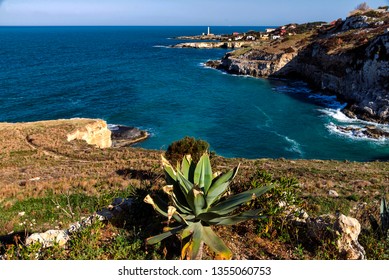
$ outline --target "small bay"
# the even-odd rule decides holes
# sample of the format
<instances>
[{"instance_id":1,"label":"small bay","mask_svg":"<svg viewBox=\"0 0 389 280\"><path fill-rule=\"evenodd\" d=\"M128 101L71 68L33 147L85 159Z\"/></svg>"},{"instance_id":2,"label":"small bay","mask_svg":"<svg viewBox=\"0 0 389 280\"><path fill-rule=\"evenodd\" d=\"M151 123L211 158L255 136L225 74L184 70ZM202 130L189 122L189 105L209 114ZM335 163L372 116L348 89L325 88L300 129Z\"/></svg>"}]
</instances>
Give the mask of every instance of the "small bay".
<instances>
[{"instance_id":1,"label":"small bay","mask_svg":"<svg viewBox=\"0 0 389 280\"><path fill-rule=\"evenodd\" d=\"M150 132L152 137L137 145L144 148L165 149L172 142L188 135L208 141L215 152L225 157L312 159L331 159L356 161L389 160L389 140L371 140L340 132L336 129L337 125L364 125L364 123L349 119L338 110L344 106L333 98L311 90L304 83L297 81L259 79L230 75L202 66L207 60L220 58L229 50L221 49L175 49L168 46L182 42L173 38L185 35L197 35L207 31L207 27L0 27L0 122L20 122L77 117L100 118L110 123L135 126ZM252 30L263 30L267 27L212 27L212 33L222 34Z\"/></svg>"}]
</instances>

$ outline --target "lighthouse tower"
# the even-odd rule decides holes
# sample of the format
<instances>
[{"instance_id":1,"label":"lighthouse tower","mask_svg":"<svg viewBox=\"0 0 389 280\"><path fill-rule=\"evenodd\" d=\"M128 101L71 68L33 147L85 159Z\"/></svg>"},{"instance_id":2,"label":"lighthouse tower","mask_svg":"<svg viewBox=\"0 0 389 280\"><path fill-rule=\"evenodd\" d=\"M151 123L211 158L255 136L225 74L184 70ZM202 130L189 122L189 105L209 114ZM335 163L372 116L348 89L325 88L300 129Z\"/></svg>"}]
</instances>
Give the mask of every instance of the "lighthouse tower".
<instances>
[{"instance_id":1,"label":"lighthouse tower","mask_svg":"<svg viewBox=\"0 0 389 280\"><path fill-rule=\"evenodd\" d=\"M207 33L208 37L211 33L210 32L210 27L208 25L208 29Z\"/></svg>"}]
</instances>

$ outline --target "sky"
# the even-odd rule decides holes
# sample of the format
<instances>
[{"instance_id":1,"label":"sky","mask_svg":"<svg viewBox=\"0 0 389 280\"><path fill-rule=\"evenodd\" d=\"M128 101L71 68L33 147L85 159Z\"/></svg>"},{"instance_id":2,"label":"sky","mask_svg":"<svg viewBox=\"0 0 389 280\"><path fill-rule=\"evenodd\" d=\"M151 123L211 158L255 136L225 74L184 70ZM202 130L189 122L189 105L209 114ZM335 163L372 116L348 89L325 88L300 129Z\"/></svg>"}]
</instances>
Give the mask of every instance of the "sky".
<instances>
[{"instance_id":1,"label":"sky","mask_svg":"<svg viewBox=\"0 0 389 280\"><path fill-rule=\"evenodd\" d=\"M301 23L315 21L324 21L328 22L340 18L345 18L350 11L364 1L358 0L325 0L321 1L311 0L275 0L271 1L259 0L120 0L0 0L0 26L54 26L63 25L67 26L80 25L96 26L122 25L129 26L133 25L141 26L262 26L281 25L291 23ZM369 6L375 8L382 6L389 5L389 0L372 0L366 1Z\"/></svg>"}]
</instances>

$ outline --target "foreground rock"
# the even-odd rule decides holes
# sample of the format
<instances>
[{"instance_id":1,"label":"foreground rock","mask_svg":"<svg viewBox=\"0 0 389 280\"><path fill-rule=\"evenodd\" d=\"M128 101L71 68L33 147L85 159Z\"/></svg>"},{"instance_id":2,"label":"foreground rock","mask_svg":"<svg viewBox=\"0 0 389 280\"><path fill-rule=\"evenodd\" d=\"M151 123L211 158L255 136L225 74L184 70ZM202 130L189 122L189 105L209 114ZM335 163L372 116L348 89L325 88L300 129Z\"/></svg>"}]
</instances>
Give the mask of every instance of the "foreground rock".
<instances>
[{"instance_id":1,"label":"foreground rock","mask_svg":"<svg viewBox=\"0 0 389 280\"><path fill-rule=\"evenodd\" d=\"M336 216L330 215L325 215L315 218L307 218L306 223L307 231L310 238L314 241L320 243L326 240L331 240L336 242L336 245L340 255L345 259L352 260L361 260L366 259L366 254L364 249L358 241L358 237L361 231L361 224L354 218L340 214Z\"/></svg>"},{"instance_id":2,"label":"foreground rock","mask_svg":"<svg viewBox=\"0 0 389 280\"><path fill-rule=\"evenodd\" d=\"M111 221L115 219L120 219L120 216L124 213L129 213L132 203L132 198L116 198L112 203L112 204L105 208L90 216L72 224L68 228L64 230L49 230L45 232L41 233L34 233L27 237L25 242L26 246L29 246L36 243L40 243L43 248L47 248L56 245L63 247L71 238L72 234L80 231L90 226L97 221Z\"/></svg>"}]
</instances>

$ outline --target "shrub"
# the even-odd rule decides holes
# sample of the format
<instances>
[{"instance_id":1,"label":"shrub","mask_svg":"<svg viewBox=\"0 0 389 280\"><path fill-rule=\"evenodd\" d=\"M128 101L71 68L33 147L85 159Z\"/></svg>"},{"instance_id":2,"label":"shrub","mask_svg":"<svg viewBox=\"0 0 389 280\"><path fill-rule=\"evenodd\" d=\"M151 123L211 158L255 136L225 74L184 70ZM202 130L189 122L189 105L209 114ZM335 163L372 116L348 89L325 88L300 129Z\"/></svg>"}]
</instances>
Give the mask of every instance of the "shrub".
<instances>
[{"instance_id":1,"label":"shrub","mask_svg":"<svg viewBox=\"0 0 389 280\"><path fill-rule=\"evenodd\" d=\"M191 137L186 136L182 139L174 142L170 144L165 154L166 159L175 165L176 163L180 162L182 158L186 155L190 154L195 162L198 162L200 158L204 153L208 151L210 144L205 141Z\"/></svg>"},{"instance_id":2,"label":"shrub","mask_svg":"<svg viewBox=\"0 0 389 280\"><path fill-rule=\"evenodd\" d=\"M175 170L166 159L162 158L167 185L163 189L170 199L170 205L159 199L153 199L149 194L145 198L145 202L151 204L156 211L168 219L168 227L164 228L164 233L146 239L148 244L156 244L166 238L177 234L181 235L182 242L181 259L201 259L203 244L207 244L210 249L216 253L216 259L232 259L232 252L210 227L213 225L233 225L254 218L258 218L259 210L249 210L242 213L235 213L242 204L249 202L272 188L272 185L250 189L235 195L225 196L231 183L238 171L239 165L233 169L224 174L213 174L208 154L204 153L196 166L189 155L184 157L180 166ZM181 225L174 227L169 227L169 223L172 218Z\"/></svg>"}]
</instances>

